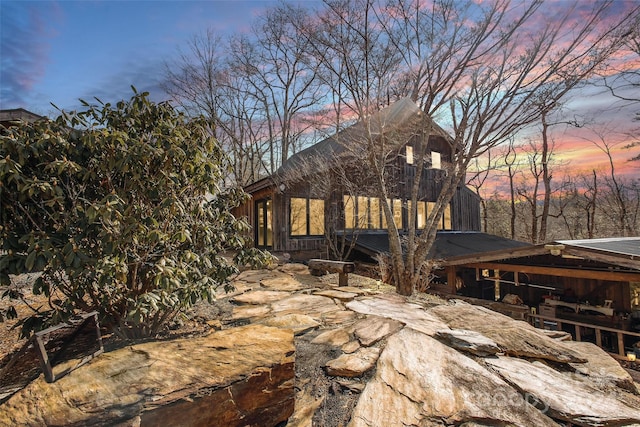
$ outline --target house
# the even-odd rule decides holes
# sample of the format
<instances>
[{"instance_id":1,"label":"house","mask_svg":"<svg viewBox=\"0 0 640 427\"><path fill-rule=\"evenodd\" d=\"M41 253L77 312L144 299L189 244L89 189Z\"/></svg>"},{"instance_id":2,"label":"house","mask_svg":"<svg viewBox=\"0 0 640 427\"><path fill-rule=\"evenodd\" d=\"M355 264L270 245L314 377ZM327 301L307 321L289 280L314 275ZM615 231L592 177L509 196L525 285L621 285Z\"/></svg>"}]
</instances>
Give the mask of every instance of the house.
<instances>
[{"instance_id":1,"label":"house","mask_svg":"<svg viewBox=\"0 0 640 427\"><path fill-rule=\"evenodd\" d=\"M271 176L248 185L245 189L252 199L234 211L235 215L246 217L252 227L254 244L258 247L290 254L292 259L303 260L316 257L333 258L344 255L347 246L352 244L352 254L366 253L365 245L358 247L358 241L364 242L366 237L385 241L387 224L378 199L372 185L375 175L370 172L366 157L368 153L367 144L373 142L379 156L386 159L387 192L395 223L400 232L407 229L411 185L416 172L415 158L418 150L426 150L428 163L424 170L418 195L417 226L421 229L441 189L447 163L451 161L453 154L452 139L442 128L426 117L412 100L405 98L292 156ZM480 230L480 208L479 197L465 186L460 186L440 219L441 230L474 231ZM429 137L425 137L424 127L429 127Z\"/></svg>"},{"instance_id":2,"label":"house","mask_svg":"<svg viewBox=\"0 0 640 427\"><path fill-rule=\"evenodd\" d=\"M0 128L8 128L12 126L21 121L24 122L34 122L38 120L45 118L22 108L18 108L16 109L10 109L0 110Z\"/></svg>"}]
</instances>

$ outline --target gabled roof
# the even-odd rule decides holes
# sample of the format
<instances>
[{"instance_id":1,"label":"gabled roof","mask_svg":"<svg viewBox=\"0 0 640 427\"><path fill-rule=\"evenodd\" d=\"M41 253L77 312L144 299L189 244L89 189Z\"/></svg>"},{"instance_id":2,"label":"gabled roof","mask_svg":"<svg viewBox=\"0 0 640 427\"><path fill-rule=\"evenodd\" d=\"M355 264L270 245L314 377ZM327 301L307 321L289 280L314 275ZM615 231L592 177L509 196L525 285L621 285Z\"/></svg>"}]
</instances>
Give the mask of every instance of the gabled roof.
<instances>
[{"instance_id":1,"label":"gabled roof","mask_svg":"<svg viewBox=\"0 0 640 427\"><path fill-rule=\"evenodd\" d=\"M331 160L335 157L343 155L352 149L357 148L357 144L365 144L369 135L379 135L399 130L421 117L423 113L416 103L409 98L405 97L369 117L358 122L319 142L291 156L279 169L277 173L281 175L298 168L306 161L317 160ZM439 136L450 142L452 137L438 125L432 121L431 135Z\"/></svg>"}]
</instances>

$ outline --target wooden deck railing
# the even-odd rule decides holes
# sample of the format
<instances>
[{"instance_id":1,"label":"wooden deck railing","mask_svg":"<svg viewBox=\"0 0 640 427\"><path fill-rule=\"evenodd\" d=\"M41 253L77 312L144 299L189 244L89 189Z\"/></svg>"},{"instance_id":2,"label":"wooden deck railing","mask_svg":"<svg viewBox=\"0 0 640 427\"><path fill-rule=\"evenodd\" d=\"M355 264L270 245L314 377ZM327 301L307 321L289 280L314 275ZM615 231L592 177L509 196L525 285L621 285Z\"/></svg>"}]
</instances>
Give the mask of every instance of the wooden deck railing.
<instances>
[{"instance_id":1,"label":"wooden deck railing","mask_svg":"<svg viewBox=\"0 0 640 427\"><path fill-rule=\"evenodd\" d=\"M565 319L535 314L529 314L529 323L536 327L544 328L545 322L556 323L556 330L562 330L562 325L567 324L574 325L575 333L574 337L576 341L582 341L581 327L595 330L595 344L602 348L613 356L620 359L622 358L626 359L626 353L624 343L624 335L628 336L637 337L640 342L640 333L602 326ZM613 353L603 346L602 339L602 332L605 331L615 334L617 339L617 345L618 353Z\"/></svg>"}]
</instances>

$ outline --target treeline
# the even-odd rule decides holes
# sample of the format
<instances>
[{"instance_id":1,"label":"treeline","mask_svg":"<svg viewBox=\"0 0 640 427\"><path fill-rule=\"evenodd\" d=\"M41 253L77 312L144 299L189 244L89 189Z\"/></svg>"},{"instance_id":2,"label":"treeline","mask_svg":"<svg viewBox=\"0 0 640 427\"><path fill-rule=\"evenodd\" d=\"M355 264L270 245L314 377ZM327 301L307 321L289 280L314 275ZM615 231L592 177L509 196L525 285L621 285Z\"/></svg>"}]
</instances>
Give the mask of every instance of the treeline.
<instances>
[{"instance_id":1,"label":"treeline","mask_svg":"<svg viewBox=\"0 0 640 427\"><path fill-rule=\"evenodd\" d=\"M536 182L534 178L525 185L522 181L514 184L514 191L503 193L497 191L482 200L482 219L484 232L533 243L543 243L555 240L568 239L586 239L610 237L640 236L640 180L618 176L613 172L601 169L590 174L580 174L566 175L551 182L552 193L548 199L535 192ZM541 233L541 224L545 227Z\"/></svg>"}]
</instances>

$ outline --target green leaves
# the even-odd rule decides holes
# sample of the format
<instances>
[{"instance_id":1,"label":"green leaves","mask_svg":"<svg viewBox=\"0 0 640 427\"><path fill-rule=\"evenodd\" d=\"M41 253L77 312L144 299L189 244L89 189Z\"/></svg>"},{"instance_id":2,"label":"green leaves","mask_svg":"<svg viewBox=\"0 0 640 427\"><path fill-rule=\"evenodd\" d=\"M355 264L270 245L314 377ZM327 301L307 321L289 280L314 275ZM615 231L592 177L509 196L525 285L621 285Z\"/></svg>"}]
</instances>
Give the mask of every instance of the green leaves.
<instances>
[{"instance_id":1,"label":"green leaves","mask_svg":"<svg viewBox=\"0 0 640 427\"><path fill-rule=\"evenodd\" d=\"M26 271L43 272L34 289L59 298L48 311L42 311L31 321L24 322L23 328L44 327L78 311L99 310L104 324L123 336L153 335L178 313L203 298L209 300L214 297L216 288L227 283L228 277L239 270L219 253L239 250L241 263L259 263L268 258L263 253L246 251L241 233L247 227L228 212L246 196L241 190L223 190L225 154L202 120L190 120L167 104L154 104L148 100L148 93L135 93L130 100L111 104L85 105L86 111L64 113L54 121L42 121L10 129L7 135L0 136L0 195L2 227L0 284L7 286L8 275Z\"/></svg>"}]
</instances>

